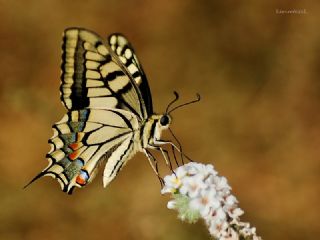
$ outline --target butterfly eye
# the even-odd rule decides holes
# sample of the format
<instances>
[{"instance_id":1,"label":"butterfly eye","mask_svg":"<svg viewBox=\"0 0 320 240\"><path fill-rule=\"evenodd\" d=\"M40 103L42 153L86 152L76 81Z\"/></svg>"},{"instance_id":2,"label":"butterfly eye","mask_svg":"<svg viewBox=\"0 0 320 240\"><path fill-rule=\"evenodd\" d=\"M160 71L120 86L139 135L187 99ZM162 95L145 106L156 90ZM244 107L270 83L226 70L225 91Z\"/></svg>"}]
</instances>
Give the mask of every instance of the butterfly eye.
<instances>
[{"instance_id":1,"label":"butterfly eye","mask_svg":"<svg viewBox=\"0 0 320 240\"><path fill-rule=\"evenodd\" d=\"M164 126L168 125L169 121L169 117L167 115L163 115L160 119L160 123L163 127Z\"/></svg>"}]
</instances>

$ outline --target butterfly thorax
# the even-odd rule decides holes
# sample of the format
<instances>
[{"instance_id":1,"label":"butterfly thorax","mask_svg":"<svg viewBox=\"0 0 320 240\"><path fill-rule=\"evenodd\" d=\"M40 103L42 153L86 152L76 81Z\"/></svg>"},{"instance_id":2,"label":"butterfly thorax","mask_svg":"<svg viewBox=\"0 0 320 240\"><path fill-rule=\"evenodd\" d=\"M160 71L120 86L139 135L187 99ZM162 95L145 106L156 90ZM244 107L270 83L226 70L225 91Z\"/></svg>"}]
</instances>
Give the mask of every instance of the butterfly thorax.
<instances>
[{"instance_id":1,"label":"butterfly thorax","mask_svg":"<svg viewBox=\"0 0 320 240\"><path fill-rule=\"evenodd\" d=\"M161 136L163 130L167 129L169 126L171 121L171 117L167 114L161 114L163 115L157 114L153 114L148 118L142 126L140 130L140 134L141 146L142 148L146 148L150 146L154 146L155 142L155 141L160 140Z\"/></svg>"}]
</instances>

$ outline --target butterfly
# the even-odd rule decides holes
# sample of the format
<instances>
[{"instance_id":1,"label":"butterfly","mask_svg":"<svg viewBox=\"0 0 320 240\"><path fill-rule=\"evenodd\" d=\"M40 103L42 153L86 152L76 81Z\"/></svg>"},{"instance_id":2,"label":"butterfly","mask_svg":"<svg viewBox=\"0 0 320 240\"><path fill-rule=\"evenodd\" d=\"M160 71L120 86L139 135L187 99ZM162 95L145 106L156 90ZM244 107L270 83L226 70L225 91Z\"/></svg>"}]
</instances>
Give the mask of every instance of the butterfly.
<instances>
[{"instance_id":1,"label":"butterfly","mask_svg":"<svg viewBox=\"0 0 320 240\"><path fill-rule=\"evenodd\" d=\"M168 151L161 146L168 144L182 154L182 149L169 141L161 140L161 134L163 130L168 129L171 122L170 112L184 105L201 100L198 94L198 99L178 106L170 110L170 106L178 99L178 95L175 91L175 99L170 102L164 114L154 114L151 93L146 76L139 62L133 49L127 39L122 35L117 33L110 35L107 41L92 31L80 28L69 28L64 31L62 48L61 81L60 92L61 100L67 111L61 120L53 125L53 135L48 142L52 148L46 156L49 162L48 166L34 178L27 186L36 180L44 176L50 176L58 180L63 191L71 194L75 187L83 187L92 181L98 170L99 165L105 163L103 175L103 183L104 187L110 183L127 162L138 152L143 152L147 157L155 173L159 176L156 160L149 149L160 151L167 164L171 164Z\"/></svg>"}]
</instances>

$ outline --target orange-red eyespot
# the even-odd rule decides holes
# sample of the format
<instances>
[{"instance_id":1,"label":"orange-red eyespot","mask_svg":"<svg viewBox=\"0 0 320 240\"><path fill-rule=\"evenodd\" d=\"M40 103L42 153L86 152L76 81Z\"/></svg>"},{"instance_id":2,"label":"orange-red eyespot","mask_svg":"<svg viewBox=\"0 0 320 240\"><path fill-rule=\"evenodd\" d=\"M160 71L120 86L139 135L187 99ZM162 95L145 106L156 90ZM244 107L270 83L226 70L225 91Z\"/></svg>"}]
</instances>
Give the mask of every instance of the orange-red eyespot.
<instances>
[{"instance_id":1,"label":"orange-red eyespot","mask_svg":"<svg viewBox=\"0 0 320 240\"><path fill-rule=\"evenodd\" d=\"M88 172L84 170L80 170L80 174L78 175L76 179L76 183L78 183L80 185L85 185L87 182L89 178L89 176Z\"/></svg>"},{"instance_id":2,"label":"orange-red eyespot","mask_svg":"<svg viewBox=\"0 0 320 240\"><path fill-rule=\"evenodd\" d=\"M79 148L79 143L77 142L73 143L72 143L68 146L73 150L75 150Z\"/></svg>"},{"instance_id":3,"label":"orange-red eyespot","mask_svg":"<svg viewBox=\"0 0 320 240\"><path fill-rule=\"evenodd\" d=\"M80 154L80 152L76 150L76 151L73 152L68 155L69 159L71 160L75 160Z\"/></svg>"}]
</instances>

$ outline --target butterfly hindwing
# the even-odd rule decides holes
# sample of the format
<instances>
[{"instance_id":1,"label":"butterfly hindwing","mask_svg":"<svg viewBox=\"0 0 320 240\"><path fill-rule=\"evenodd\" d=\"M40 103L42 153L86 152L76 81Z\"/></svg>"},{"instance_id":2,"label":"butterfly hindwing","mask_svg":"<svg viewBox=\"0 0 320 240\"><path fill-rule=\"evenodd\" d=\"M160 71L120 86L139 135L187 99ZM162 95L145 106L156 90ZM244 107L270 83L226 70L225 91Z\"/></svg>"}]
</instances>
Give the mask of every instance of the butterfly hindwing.
<instances>
[{"instance_id":1,"label":"butterfly hindwing","mask_svg":"<svg viewBox=\"0 0 320 240\"><path fill-rule=\"evenodd\" d=\"M40 177L48 175L56 178L59 182L63 191L71 193L75 186L80 187L84 186L91 182L95 175L99 165L106 161L106 166L104 176L104 186L106 186L115 176L129 158L132 153L134 148L133 141L133 136L134 132L138 126L138 122L135 116L126 111L109 109L86 109L82 110L74 110L65 115L61 121L53 125L54 136L48 141L52 148L47 155L49 162L48 167L37 176L33 181Z\"/></svg>"},{"instance_id":2,"label":"butterfly hindwing","mask_svg":"<svg viewBox=\"0 0 320 240\"><path fill-rule=\"evenodd\" d=\"M62 62L62 73L61 78L62 82L60 87L61 99L65 106L69 110L77 110L85 108L111 108L127 110L132 112L142 119L147 118L146 108L139 89L129 72L116 55L104 41L96 34L87 30L75 28L69 28L64 33L62 51L63 49Z\"/></svg>"}]
</instances>

